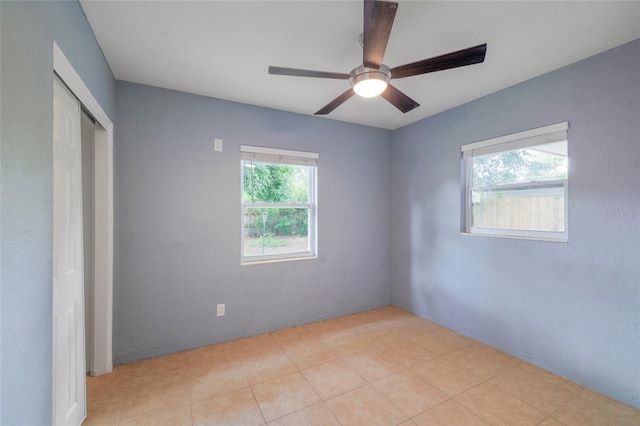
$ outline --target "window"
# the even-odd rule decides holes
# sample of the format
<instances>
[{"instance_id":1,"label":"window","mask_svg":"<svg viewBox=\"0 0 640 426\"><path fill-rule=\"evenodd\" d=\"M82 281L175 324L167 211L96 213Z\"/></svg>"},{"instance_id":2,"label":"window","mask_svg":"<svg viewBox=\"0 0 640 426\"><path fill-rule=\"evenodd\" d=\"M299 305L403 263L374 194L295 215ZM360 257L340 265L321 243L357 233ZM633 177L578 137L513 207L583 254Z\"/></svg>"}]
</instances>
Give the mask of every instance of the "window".
<instances>
[{"instance_id":1,"label":"window","mask_svg":"<svg viewBox=\"0 0 640 426\"><path fill-rule=\"evenodd\" d=\"M316 174L318 154L314 153L241 145L242 193L242 263L261 261L316 257L317 251L316 235L317 229L317 197Z\"/></svg>"},{"instance_id":2,"label":"window","mask_svg":"<svg viewBox=\"0 0 640 426\"><path fill-rule=\"evenodd\" d=\"M515 134L461 146L465 192L465 232L471 234L567 241L567 225L568 121Z\"/></svg>"}]
</instances>

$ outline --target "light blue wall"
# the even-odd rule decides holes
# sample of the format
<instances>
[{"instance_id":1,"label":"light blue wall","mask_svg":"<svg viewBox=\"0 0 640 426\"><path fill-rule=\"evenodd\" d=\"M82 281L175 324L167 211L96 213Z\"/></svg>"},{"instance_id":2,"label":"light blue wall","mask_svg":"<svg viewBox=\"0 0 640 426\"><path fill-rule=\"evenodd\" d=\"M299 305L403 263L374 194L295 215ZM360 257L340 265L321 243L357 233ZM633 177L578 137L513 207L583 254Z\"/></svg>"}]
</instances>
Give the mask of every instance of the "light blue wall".
<instances>
[{"instance_id":1,"label":"light blue wall","mask_svg":"<svg viewBox=\"0 0 640 426\"><path fill-rule=\"evenodd\" d=\"M1 259L0 263L2 344L0 355L2 396L0 423L8 425L51 425L52 353L52 126L53 84L53 42L56 41L108 115L115 117L115 82L79 4L75 2L3 2L1 6L1 95L0 165L1 193L0 197Z\"/></svg>"},{"instance_id":2,"label":"light blue wall","mask_svg":"<svg viewBox=\"0 0 640 426\"><path fill-rule=\"evenodd\" d=\"M399 306L558 373L640 409L640 40L623 46L432 117L392 133L392 300ZM460 234L460 145L545 125L569 120L569 243L561 243L464 236Z\"/></svg>"},{"instance_id":3,"label":"light blue wall","mask_svg":"<svg viewBox=\"0 0 640 426\"><path fill-rule=\"evenodd\" d=\"M125 82L118 82L115 145L115 248L114 299L114 362L120 363L390 304L390 234L391 131L283 112ZM318 152L319 259L247 266L240 266L240 144ZM215 317L217 303L226 303L226 317ZM213 151L213 138L223 139L223 152Z\"/></svg>"}]
</instances>

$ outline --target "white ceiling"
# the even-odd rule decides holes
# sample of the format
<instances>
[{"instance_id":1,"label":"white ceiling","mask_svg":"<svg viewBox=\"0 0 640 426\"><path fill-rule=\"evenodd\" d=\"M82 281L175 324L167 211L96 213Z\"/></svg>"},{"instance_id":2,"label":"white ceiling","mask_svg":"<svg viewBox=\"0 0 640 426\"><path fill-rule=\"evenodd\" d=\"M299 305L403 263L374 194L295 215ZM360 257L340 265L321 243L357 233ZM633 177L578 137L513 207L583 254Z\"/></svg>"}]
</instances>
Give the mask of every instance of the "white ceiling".
<instances>
[{"instance_id":1,"label":"white ceiling","mask_svg":"<svg viewBox=\"0 0 640 426\"><path fill-rule=\"evenodd\" d=\"M357 39L362 30L363 2L358 1L98 1L81 0L81 4L114 75L118 79L304 114L312 114L350 87L348 81L268 75L268 65L347 73L362 62L362 52ZM391 81L394 85L422 105L404 115L381 98L367 99L354 96L325 118L395 129L609 49L640 37L640 2L578 2L400 1L384 62L393 67L488 42L486 61L482 64Z\"/></svg>"}]
</instances>

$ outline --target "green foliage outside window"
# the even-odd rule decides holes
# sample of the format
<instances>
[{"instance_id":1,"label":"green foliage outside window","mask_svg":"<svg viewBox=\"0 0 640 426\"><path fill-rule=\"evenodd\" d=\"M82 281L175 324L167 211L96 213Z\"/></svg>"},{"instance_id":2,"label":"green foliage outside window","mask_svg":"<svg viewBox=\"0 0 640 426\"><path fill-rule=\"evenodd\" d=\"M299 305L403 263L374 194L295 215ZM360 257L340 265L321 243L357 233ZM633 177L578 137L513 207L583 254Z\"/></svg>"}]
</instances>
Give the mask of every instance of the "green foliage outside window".
<instances>
[{"instance_id":1,"label":"green foliage outside window","mask_svg":"<svg viewBox=\"0 0 640 426\"><path fill-rule=\"evenodd\" d=\"M309 168L304 166L286 165L278 165L245 161L243 165L244 169L243 196L245 202L266 203L308 203ZM248 215L246 232L248 237L255 238L264 234L274 236L306 236L308 232L308 210L304 208L249 208L246 213ZM266 223L263 223L262 213L268 212Z\"/></svg>"}]
</instances>

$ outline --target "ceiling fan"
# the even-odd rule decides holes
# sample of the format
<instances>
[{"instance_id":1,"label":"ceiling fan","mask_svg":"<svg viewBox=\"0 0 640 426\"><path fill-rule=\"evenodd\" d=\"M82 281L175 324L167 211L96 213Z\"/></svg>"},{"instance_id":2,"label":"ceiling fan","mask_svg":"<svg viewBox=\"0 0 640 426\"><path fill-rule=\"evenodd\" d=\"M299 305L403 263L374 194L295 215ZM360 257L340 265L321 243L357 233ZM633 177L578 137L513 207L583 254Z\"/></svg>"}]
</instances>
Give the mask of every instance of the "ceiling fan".
<instances>
[{"instance_id":1,"label":"ceiling fan","mask_svg":"<svg viewBox=\"0 0 640 426\"><path fill-rule=\"evenodd\" d=\"M352 70L349 74L270 66L269 74L349 80L351 87L328 104L316 112L315 115L327 115L355 94L365 97L381 96L405 114L420 105L418 103L390 84L390 80L423 74L480 63L484 61L487 47L486 43L481 45L435 57L392 68L382 63L398 6L396 2L364 0L364 26L361 41L363 49L363 63Z\"/></svg>"}]
</instances>

